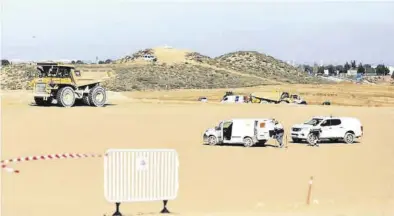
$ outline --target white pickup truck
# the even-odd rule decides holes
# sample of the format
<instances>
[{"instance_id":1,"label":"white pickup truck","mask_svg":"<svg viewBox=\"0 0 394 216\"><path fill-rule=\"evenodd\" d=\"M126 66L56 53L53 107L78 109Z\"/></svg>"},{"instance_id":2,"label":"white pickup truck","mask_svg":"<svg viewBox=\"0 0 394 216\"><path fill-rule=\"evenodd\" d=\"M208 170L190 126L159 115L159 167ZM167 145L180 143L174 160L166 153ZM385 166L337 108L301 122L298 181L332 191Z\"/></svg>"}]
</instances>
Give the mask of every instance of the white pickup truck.
<instances>
[{"instance_id":1,"label":"white pickup truck","mask_svg":"<svg viewBox=\"0 0 394 216\"><path fill-rule=\"evenodd\" d=\"M274 123L271 119L265 118L259 119L234 119L221 121L218 126L214 128L210 128L205 131L203 136L204 144L214 145L221 144L242 144L246 147L250 147L256 144L265 144L268 140L274 136Z\"/></svg>"},{"instance_id":2,"label":"white pickup truck","mask_svg":"<svg viewBox=\"0 0 394 216\"><path fill-rule=\"evenodd\" d=\"M354 143L355 139L363 136L363 127L361 123L357 118L349 117L318 116L317 116L302 124L297 124L292 126L291 131L291 135L293 142L300 142L304 140L310 143L316 142L316 139L321 140L330 140L335 141L342 140L346 143L350 144ZM319 131L318 137L311 131Z\"/></svg>"}]
</instances>

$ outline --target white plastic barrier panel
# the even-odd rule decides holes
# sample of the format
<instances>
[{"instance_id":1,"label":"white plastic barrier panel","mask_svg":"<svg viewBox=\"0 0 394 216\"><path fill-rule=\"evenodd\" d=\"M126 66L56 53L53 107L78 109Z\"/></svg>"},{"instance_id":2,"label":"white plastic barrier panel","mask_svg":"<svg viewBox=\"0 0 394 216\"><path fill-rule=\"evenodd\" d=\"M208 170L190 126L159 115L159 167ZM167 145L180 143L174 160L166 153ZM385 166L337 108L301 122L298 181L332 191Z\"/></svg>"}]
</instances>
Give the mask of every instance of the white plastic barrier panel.
<instances>
[{"instance_id":1,"label":"white plastic barrier panel","mask_svg":"<svg viewBox=\"0 0 394 216\"><path fill-rule=\"evenodd\" d=\"M166 200L172 200L176 198L179 186L178 177L179 177L178 170L179 165L178 154L176 150L170 149L111 149L106 152L104 159L104 183L105 197L108 202L116 203L129 202L155 201Z\"/></svg>"}]
</instances>

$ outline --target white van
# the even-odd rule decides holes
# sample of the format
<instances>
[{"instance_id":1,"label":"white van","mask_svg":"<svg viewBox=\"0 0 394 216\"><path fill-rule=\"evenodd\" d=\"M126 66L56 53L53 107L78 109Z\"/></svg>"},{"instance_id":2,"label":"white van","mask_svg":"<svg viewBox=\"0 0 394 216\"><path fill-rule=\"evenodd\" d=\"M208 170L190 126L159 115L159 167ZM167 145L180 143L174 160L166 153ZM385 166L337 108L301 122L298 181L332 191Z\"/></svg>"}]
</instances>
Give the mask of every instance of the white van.
<instances>
[{"instance_id":1,"label":"white van","mask_svg":"<svg viewBox=\"0 0 394 216\"><path fill-rule=\"evenodd\" d=\"M245 96L239 95L227 95L229 96L225 96L222 100L221 103L245 103Z\"/></svg>"},{"instance_id":2,"label":"white van","mask_svg":"<svg viewBox=\"0 0 394 216\"><path fill-rule=\"evenodd\" d=\"M291 131L291 135L293 142L299 142L303 140L310 142L317 138L311 131L320 131L319 140L330 140L335 141L342 140L349 144L353 143L355 139L363 136L363 127L361 123L357 118L349 117L318 116L316 116L302 124L297 124L292 126Z\"/></svg>"},{"instance_id":3,"label":"white van","mask_svg":"<svg viewBox=\"0 0 394 216\"><path fill-rule=\"evenodd\" d=\"M258 143L265 144L268 140L274 136L274 123L272 119L267 119L264 118L260 119L234 119L222 121L214 128L210 128L205 131L203 136L204 144L214 145L219 144L242 144L246 147L250 147Z\"/></svg>"}]
</instances>

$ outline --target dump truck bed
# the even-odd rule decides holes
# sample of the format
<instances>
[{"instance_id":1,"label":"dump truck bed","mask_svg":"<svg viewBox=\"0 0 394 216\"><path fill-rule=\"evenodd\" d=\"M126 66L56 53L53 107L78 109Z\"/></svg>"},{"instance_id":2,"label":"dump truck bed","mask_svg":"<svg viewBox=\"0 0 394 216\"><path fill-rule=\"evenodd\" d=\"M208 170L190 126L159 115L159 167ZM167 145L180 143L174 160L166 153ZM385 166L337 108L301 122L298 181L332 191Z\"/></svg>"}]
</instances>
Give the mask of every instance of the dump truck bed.
<instances>
[{"instance_id":1,"label":"dump truck bed","mask_svg":"<svg viewBox=\"0 0 394 216\"><path fill-rule=\"evenodd\" d=\"M81 76L76 76L75 83L78 86L83 86L92 84L100 82L102 82L115 76L113 70L111 69L93 69L89 68L85 69L86 68L83 68L79 69L81 72Z\"/></svg>"}]
</instances>

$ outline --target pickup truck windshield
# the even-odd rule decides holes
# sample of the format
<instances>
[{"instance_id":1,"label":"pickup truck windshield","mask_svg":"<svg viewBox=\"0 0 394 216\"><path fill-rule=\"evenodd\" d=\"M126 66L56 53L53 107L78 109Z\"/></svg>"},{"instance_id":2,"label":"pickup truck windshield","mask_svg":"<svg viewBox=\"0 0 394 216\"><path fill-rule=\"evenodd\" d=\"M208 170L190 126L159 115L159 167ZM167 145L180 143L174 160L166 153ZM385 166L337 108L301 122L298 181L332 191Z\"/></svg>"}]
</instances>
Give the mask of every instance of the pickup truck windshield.
<instances>
[{"instance_id":1,"label":"pickup truck windshield","mask_svg":"<svg viewBox=\"0 0 394 216\"><path fill-rule=\"evenodd\" d=\"M315 126L319 124L322 120L323 119L312 118L314 119L311 119L310 121L303 123L305 124Z\"/></svg>"}]
</instances>

